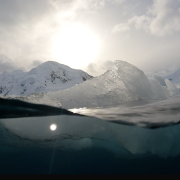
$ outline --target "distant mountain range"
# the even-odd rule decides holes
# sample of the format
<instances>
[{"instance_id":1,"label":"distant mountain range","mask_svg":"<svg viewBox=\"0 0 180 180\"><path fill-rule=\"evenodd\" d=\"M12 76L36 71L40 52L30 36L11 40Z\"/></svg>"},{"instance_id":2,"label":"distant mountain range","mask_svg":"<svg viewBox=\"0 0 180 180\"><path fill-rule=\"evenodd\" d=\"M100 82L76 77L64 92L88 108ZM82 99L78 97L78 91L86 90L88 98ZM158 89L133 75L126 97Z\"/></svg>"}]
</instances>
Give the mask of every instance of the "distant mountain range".
<instances>
[{"instance_id":1,"label":"distant mountain range","mask_svg":"<svg viewBox=\"0 0 180 180\"><path fill-rule=\"evenodd\" d=\"M76 70L64 65L60 64L56 62L49 61L42 64L28 72L24 72L20 70L14 71L10 73L6 72L0 74L0 95L6 96L9 95L15 95L26 96L32 94L42 93L46 93L50 91L55 91L67 89L72 87L83 82L92 78L94 78L82 70Z\"/></svg>"},{"instance_id":2,"label":"distant mountain range","mask_svg":"<svg viewBox=\"0 0 180 180\"><path fill-rule=\"evenodd\" d=\"M180 89L180 69L177 70L170 74L164 77L164 78L169 80L173 83L177 85L176 86Z\"/></svg>"},{"instance_id":3,"label":"distant mountain range","mask_svg":"<svg viewBox=\"0 0 180 180\"><path fill-rule=\"evenodd\" d=\"M166 76L165 78L170 80L171 81L176 84L179 83L180 83L180 69L177 70L171 74Z\"/></svg>"}]
</instances>

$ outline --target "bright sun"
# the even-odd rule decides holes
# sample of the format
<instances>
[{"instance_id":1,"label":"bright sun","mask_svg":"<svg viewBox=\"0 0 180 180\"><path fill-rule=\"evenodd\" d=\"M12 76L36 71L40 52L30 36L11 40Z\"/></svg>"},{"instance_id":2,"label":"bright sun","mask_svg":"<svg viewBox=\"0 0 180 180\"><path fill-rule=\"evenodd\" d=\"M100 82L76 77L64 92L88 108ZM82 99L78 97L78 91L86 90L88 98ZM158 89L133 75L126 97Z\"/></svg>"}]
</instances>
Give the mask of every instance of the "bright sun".
<instances>
[{"instance_id":1,"label":"bright sun","mask_svg":"<svg viewBox=\"0 0 180 180\"><path fill-rule=\"evenodd\" d=\"M96 58L99 51L99 48L100 44L98 39L97 36L85 27L79 24L74 24L72 25L67 27L60 31L59 34L54 37L53 42L53 55L56 60L61 63L64 64L68 65L74 68L79 68L84 67L86 66Z\"/></svg>"}]
</instances>

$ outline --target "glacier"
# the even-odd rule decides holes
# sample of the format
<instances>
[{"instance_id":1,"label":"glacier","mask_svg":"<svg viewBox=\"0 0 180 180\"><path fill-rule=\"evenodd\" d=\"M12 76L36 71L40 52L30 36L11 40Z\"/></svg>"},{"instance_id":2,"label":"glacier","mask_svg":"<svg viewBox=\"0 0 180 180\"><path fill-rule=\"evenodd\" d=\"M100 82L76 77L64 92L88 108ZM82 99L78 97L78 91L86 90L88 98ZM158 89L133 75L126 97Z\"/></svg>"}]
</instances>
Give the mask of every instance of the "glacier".
<instances>
[{"instance_id":1,"label":"glacier","mask_svg":"<svg viewBox=\"0 0 180 180\"><path fill-rule=\"evenodd\" d=\"M143 71L132 65L124 61L119 61L114 62L118 70L114 70L108 71L104 74L98 77L89 80L81 84L79 84L69 89L55 92L49 92L48 96L52 98L56 98L62 105L62 107L67 109L78 108L82 108L87 107L85 108L107 107L119 105L123 103L131 101L146 100L163 100L175 95L178 95L180 92L177 87L167 80L162 82L162 78L160 82L154 79L147 78ZM166 86L161 86L165 84L166 82Z\"/></svg>"}]
</instances>

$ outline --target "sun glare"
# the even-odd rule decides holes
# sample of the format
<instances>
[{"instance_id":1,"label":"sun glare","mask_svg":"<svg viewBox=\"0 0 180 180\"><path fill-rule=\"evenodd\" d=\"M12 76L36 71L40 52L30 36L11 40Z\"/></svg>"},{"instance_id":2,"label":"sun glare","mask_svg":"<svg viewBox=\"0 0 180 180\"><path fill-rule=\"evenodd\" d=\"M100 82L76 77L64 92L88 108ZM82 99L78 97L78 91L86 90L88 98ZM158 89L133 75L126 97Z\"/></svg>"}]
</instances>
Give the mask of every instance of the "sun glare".
<instances>
[{"instance_id":1,"label":"sun glare","mask_svg":"<svg viewBox=\"0 0 180 180\"><path fill-rule=\"evenodd\" d=\"M99 50L99 46L100 44L98 39L96 35L91 32L90 30L83 26L78 24L74 24L70 26L65 28L56 35L53 40L53 54L55 59L59 62L70 66L73 68L78 68L85 67L97 57Z\"/></svg>"},{"instance_id":2,"label":"sun glare","mask_svg":"<svg viewBox=\"0 0 180 180\"><path fill-rule=\"evenodd\" d=\"M53 124L50 126L51 131L55 131L57 129L57 125Z\"/></svg>"}]
</instances>

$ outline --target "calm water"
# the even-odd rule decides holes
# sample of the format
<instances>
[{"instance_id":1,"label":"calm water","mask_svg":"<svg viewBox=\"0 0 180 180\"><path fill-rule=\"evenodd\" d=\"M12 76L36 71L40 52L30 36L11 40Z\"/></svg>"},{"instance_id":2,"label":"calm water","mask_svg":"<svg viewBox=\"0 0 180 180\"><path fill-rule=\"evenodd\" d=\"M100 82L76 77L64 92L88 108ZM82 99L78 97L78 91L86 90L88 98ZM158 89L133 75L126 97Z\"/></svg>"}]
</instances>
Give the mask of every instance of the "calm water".
<instances>
[{"instance_id":1,"label":"calm water","mask_svg":"<svg viewBox=\"0 0 180 180\"><path fill-rule=\"evenodd\" d=\"M153 103L144 103L140 102L132 106L126 105L120 107L101 109L93 109L70 110L81 114L81 116L64 110L42 106L28 104L17 101L8 101L1 100L0 115L0 174L128 174L161 173L165 174L180 173L180 126L179 122L180 118L180 103L179 96L165 101Z\"/></svg>"}]
</instances>

